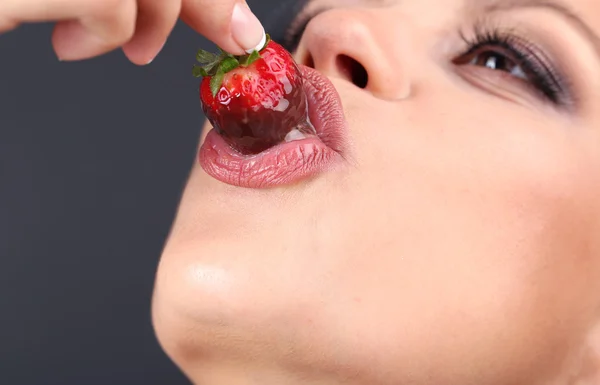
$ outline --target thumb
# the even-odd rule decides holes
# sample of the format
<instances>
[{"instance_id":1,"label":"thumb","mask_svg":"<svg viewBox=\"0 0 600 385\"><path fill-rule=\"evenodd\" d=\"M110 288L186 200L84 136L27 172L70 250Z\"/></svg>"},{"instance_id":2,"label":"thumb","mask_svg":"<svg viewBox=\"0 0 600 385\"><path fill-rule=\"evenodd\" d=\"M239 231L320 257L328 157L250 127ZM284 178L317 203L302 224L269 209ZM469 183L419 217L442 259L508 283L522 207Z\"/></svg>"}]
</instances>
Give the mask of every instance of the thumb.
<instances>
[{"instance_id":1,"label":"thumb","mask_svg":"<svg viewBox=\"0 0 600 385\"><path fill-rule=\"evenodd\" d=\"M183 0L181 18L191 27L229 53L240 55L263 47L266 38L263 26L244 0Z\"/></svg>"}]
</instances>

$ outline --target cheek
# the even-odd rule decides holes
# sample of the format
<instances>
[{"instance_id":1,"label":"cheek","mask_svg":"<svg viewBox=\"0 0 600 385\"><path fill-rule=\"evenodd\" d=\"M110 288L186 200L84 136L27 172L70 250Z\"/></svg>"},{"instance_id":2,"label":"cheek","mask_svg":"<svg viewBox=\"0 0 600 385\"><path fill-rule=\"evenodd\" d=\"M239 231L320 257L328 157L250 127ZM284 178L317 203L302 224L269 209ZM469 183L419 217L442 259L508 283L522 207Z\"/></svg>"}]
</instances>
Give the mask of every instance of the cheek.
<instances>
[{"instance_id":1,"label":"cheek","mask_svg":"<svg viewBox=\"0 0 600 385\"><path fill-rule=\"evenodd\" d=\"M342 92L356 150L351 167L341 174L329 174L307 186L272 192L229 191L196 168L188 185L158 273L153 312L158 337L168 353L190 374L203 364L254 357L300 370L350 374L366 383L426 383L495 384L534 383L550 369L555 369L590 317L592 293L599 289L597 249L592 242L599 229L597 199L599 159L585 159L582 144L590 141L510 112L503 113L484 105L457 106L448 90L441 99L406 101L400 106L366 100L342 84L335 84ZM502 125L495 116L503 116Z\"/></svg>"},{"instance_id":2,"label":"cheek","mask_svg":"<svg viewBox=\"0 0 600 385\"><path fill-rule=\"evenodd\" d=\"M373 106L368 113L352 117L362 129L369 127L369 133L353 132L360 147L360 172L355 175L355 189L351 192L353 209L344 222L349 224L359 211L365 225L360 228L360 238L376 248L370 251L363 247L355 262L360 275L348 273L347 291L370 294L372 303L390 293L389 303L393 303L397 317L414 316L413 320L402 320L411 329L402 338L438 351L452 353L462 346L467 356L455 355L458 359L472 358L477 362L496 362L499 367L512 367L511 371L556 368L569 343L581 333L589 320L598 279L598 187L598 157L588 157L584 142L591 139L515 112L514 106L504 113L500 108L473 104L463 109L446 99L425 102L419 101L405 103L400 112ZM365 259L363 255L377 255L377 263ZM487 354L493 354L490 360L480 359ZM430 105L436 106L436 111L425 110Z\"/></svg>"}]
</instances>

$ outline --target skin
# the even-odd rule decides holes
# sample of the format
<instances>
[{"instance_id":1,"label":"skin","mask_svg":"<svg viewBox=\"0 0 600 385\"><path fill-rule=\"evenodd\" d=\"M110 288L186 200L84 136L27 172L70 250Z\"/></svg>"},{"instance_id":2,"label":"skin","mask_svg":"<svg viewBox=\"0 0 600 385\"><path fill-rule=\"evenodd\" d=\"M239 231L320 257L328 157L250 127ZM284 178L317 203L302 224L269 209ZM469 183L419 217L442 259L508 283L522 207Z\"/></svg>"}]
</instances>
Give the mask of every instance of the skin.
<instances>
[{"instance_id":1,"label":"skin","mask_svg":"<svg viewBox=\"0 0 600 385\"><path fill-rule=\"evenodd\" d=\"M326 4L334 7L310 21L295 56L330 77L341 95L350 130L351 147L346 162L337 169L296 185L267 190L251 190L228 186L209 177L198 164L194 166L158 270L153 308L155 330L166 352L195 384L311 384L472 385L599 384L600 234L600 58L586 35L574 22L551 9L536 7L487 12L480 7L466 7L466 0L345 1L341 0L313 0L312 9ZM457 31L472 31L475 20L484 16L489 24L516 28L551 57L554 66L569 77L578 100L571 109L561 109L543 100L519 80L487 68L451 64L466 49ZM563 0L600 33L600 5L594 0ZM343 53L364 66L370 78L366 89L355 87L348 69L336 60Z\"/></svg>"},{"instance_id":2,"label":"skin","mask_svg":"<svg viewBox=\"0 0 600 385\"><path fill-rule=\"evenodd\" d=\"M60 60L69 61L87 59L121 48L132 63L142 65L149 64L161 50L179 17L199 33L210 39L228 52L239 54L254 46L243 47L239 45L248 42L248 35L243 39L239 39L240 23L233 22L234 8L236 4L247 7L245 0L93 0L1 0L0 5L0 33L9 31L25 23L48 21L56 22L52 38L53 47ZM248 28L249 24L241 23L249 32L257 32ZM258 44L261 35L258 35L252 44Z\"/></svg>"},{"instance_id":3,"label":"skin","mask_svg":"<svg viewBox=\"0 0 600 385\"><path fill-rule=\"evenodd\" d=\"M466 0L316 0L308 7L334 6L311 21L295 56L330 77L341 95L349 127L350 147L343 165L327 173L295 185L268 190L247 190L226 185L209 177L198 164L194 165L158 269L152 313L157 336L165 351L195 384L239 384L526 385L600 384L600 94L600 58L584 32L571 21L551 10L533 7L492 13L466 6ZM47 20L72 20L58 25L53 42L58 55L65 60L82 60L122 46L132 61L143 65L156 55L178 15L226 49L235 45L229 33L233 0L175 2L153 13L151 1L7 0L0 2L1 31L25 22ZM516 28L544 50L569 78L577 101L571 110L555 107L506 74L476 66L451 64L465 49L457 31L471 31L475 20L483 15L490 24ZM599 33L600 7L595 0L562 0ZM370 77L365 89L353 85L351 71L336 58L343 54L361 63ZM87 40L90 33L99 45L72 43ZM152 20L137 17L143 8Z\"/></svg>"}]
</instances>

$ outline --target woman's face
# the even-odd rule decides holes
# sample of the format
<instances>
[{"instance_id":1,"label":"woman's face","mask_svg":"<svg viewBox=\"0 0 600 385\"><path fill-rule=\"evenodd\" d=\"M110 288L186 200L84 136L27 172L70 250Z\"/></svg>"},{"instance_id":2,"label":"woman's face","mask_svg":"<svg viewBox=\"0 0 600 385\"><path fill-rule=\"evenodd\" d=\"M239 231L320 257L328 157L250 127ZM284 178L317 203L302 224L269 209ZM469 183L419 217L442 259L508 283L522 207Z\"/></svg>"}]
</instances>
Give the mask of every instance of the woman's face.
<instances>
[{"instance_id":1,"label":"woman's face","mask_svg":"<svg viewBox=\"0 0 600 385\"><path fill-rule=\"evenodd\" d=\"M165 350L191 379L200 384L345 384L434 385L583 384L598 378L600 338L597 334L600 301L600 41L592 34L600 32L600 4L595 0L390 0L312 0L299 18L311 17L295 52L297 60L328 76L340 95L348 125L348 148L338 166L295 184L266 189L248 189L225 184L209 176L198 163L194 167L158 271L153 310L156 332Z\"/></svg>"}]
</instances>

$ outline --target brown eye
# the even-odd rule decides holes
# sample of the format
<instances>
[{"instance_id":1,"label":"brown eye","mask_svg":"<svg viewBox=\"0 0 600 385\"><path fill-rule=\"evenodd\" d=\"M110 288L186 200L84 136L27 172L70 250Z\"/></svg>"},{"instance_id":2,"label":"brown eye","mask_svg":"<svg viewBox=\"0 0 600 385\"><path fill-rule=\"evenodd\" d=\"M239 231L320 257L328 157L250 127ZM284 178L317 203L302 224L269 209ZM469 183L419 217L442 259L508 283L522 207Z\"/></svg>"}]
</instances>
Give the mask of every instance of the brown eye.
<instances>
[{"instance_id":1,"label":"brown eye","mask_svg":"<svg viewBox=\"0 0 600 385\"><path fill-rule=\"evenodd\" d=\"M483 74L487 71L494 71L507 76L500 77L508 81L512 80L517 81L523 86L527 86L531 91L557 105L571 105L571 100L568 88L564 81L565 77L558 71L550 57L537 45L522 37L496 30L486 30L486 26L477 26L474 36L468 37L464 34L460 34L466 44L466 49L452 61L455 65L467 68L474 67L483 70Z\"/></svg>"},{"instance_id":2,"label":"brown eye","mask_svg":"<svg viewBox=\"0 0 600 385\"><path fill-rule=\"evenodd\" d=\"M463 58L458 64L471 65L488 68L488 69L506 72L517 78L525 80L529 80L529 78L520 64L518 64L516 59L512 58L508 55L492 49L490 48L483 48Z\"/></svg>"}]
</instances>

